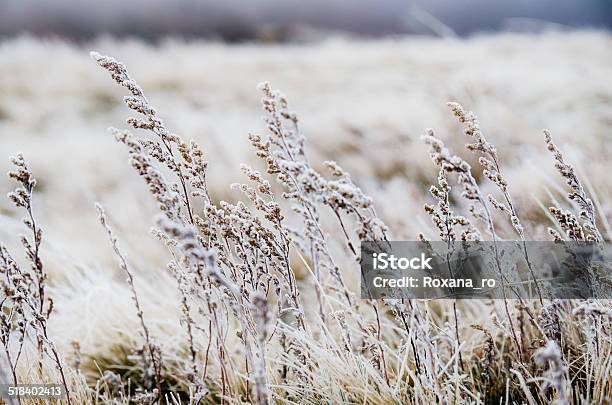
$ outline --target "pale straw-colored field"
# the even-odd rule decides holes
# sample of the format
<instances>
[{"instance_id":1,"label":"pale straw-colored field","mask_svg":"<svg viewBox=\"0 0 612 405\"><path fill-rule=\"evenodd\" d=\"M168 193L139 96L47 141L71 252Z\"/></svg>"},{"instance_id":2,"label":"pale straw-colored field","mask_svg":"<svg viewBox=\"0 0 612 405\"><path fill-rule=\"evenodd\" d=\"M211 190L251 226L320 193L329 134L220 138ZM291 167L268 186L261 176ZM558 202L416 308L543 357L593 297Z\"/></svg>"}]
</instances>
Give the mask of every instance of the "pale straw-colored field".
<instances>
[{"instance_id":1,"label":"pale straw-colored field","mask_svg":"<svg viewBox=\"0 0 612 405\"><path fill-rule=\"evenodd\" d=\"M534 35L503 34L460 40L413 37L366 42L341 39L306 45L236 45L168 40L156 45L107 39L80 45L24 37L0 42L0 172L12 169L8 157L22 151L37 180L33 205L38 224L44 231L41 253L55 310L49 318L50 332L74 381L75 341L79 343L82 362L79 367L93 385L98 371L128 363L136 385L156 378L138 372L139 360L125 358L143 341L125 273L118 266L93 203L101 202L134 274L136 289L151 333L162 348L167 384L185 393L189 367L184 324L181 320L180 291L166 266L171 256L150 231L159 210L147 187L128 162L127 148L106 131L109 126L125 128L130 111L121 100L129 92L117 86L89 55L91 49L125 62L133 79L140 84L169 131L199 144L208 163L206 178L210 199L193 205L194 213L212 202L245 200L230 184L247 181L239 168L242 162L266 172L248 137L249 132L266 134L257 84L265 80L285 94L298 114L312 168L324 172L323 161L336 160L373 201L378 217L388 225L390 239L415 240L420 231L431 240L440 238L422 204L436 202L428 192L438 173L421 138L428 128L472 165L484 195L496 192L496 186L481 175L477 157L463 148L468 139L445 102L456 101L476 114L487 140L495 146L528 240L550 239L547 227L557 228L546 208L556 203L568 209L567 189L546 146L542 129L548 128L595 205L599 230L609 241L612 212L612 183L609 176L612 134L612 35L601 32L571 32ZM234 359L228 372L213 344L208 374L194 385L230 402L271 400L315 403L358 402L397 402L432 403L447 395L449 402L528 401L526 385L538 402L568 396L570 403L610 401L611 320L602 314L597 329L574 320L573 305L532 306L536 318L557 310L563 331L561 356L557 345L538 352L539 359L551 357L552 392L541 392L530 378L543 374L532 357L549 339L511 303L515 323L524 322L524 353L517 355L501 303L467 302L459 306L460 330L455 332L450 303L413 307L409 325L417 329L430 322L424 335L404 329L393 316L408 309L380 309L389 314L378 334L364 336L374 314L368 305L330 304L340 321L317 319L316 286L308 272L315 259L290 253L301 290L309 327L287 327L286 336L300 350L285 352L277 334L264 350L268 371L260 375L259 354L246 353L230 319L224 355ZM321 214L328 249L344 273L349 290L359 294L356 264L332 215ZM26 267L17 235L27 232L20 220L24 214L5 199L0 201L0 239ZM208 363L209 312L195 315L198 372ZM500 238L516 238L509 221L502 216L495 220ZM601 334L600 359L598 365L588 341L590 332ZM459 368L451 339L459 331L464 364ZM15 182L2 175L0 185L2 195L14 189ZM288 381L279 377L283 365L305 369L289 373ZM567 369L563 378L553 375L558 358ZM80 401L91 401L80 383L74 382ZM422 375L416 365L419 351L427 358ZM20 371L26 380L38 380L32 368ZM454 199L456 210L467 215L465 201ZM482 365L487 358L492 374L484 380ZM291 226L300 229L299 218L288 218ZM35 365L35 349L24 362ZM568 388L574 376L584 385ZM275 195L283 189L270 178ZM273 321L277 320L276 307L270 303ZM107 401L113 389L102 388ZM282 210L291 205L280 199ZM388 363L381 365L381 350ZM258 342L254 331L251 346Z\"/></svg>"}]
</instances>

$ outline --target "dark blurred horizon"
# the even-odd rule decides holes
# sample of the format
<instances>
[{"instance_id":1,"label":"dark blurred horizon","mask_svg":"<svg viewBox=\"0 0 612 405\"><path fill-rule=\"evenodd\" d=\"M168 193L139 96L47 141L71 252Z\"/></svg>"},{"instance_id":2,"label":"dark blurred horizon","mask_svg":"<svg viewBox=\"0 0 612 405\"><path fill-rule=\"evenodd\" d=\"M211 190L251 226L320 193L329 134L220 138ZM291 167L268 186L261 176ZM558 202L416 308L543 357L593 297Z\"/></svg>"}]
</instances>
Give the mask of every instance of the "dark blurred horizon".
<instances>
[{"instance_id":1,"label":"dark blurred horizon","mask_svg":"<svg viewBox=\"0 0 612 405\"><path fill-rule=\"evenodd\" d=\"M612 29L612 1L602 0L493 0L432 0L419 2L407 0L311 0L306 2L298 0L132 0L128 1L114 0L97 1L93 0L0 0L0 37L9 37L27 33L39 36L63 37L74 40L88 39L101 35L110 35L120 37L132 36L153 40L168 36L191 38L213 38L229 41L259 40L280 42L326 35L330 32L371 37L408 34L444 36L466 36L482 32L517 31L536 32L549 29L574 29L579 28Z\"/></svg>"}]
</instances>

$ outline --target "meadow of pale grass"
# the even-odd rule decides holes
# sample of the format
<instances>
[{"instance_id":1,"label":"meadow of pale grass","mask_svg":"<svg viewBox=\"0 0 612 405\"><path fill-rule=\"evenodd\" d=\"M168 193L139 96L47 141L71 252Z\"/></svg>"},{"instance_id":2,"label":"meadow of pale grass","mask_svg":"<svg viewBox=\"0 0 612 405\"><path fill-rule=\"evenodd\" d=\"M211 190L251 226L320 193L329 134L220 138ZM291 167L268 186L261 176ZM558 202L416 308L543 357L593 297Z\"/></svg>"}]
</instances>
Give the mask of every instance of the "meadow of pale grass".
<instances>
[{"instance_id":1,"label":"meadow of pale grass","mask_svg":"<svg viewBox=\"0 0 612 405\"><path fill-rule=\"evenodd\" d=\"M0 44L0 146L6 157L21 151L25 157L0 163L13 176L0 181L7 193L22 183L14 198L0 202L0 239L7 247L2 254L4 336L0 380L66 382L72 403L434 403L605 403L612 399L612 309L608 302L530 301L364 301L359 299L358 247L361 241L387 239L505 239L528 240L577 239L610 240L611 184L607 177L612 103L610 36L600 32L532 35L502 35L461 40L410 38L372 42L333 41L315 45L272 46L169 42L153 46L131 41L100 40L86 46L112 55L129 66L130 78L122 64L80 46L22 38ZM485 220L469 217L470 205L491 208ZM451 229L439 226L441 218L457 225ZM461 198L462 188L474 198Z\"/></svg>"}]
</instances>

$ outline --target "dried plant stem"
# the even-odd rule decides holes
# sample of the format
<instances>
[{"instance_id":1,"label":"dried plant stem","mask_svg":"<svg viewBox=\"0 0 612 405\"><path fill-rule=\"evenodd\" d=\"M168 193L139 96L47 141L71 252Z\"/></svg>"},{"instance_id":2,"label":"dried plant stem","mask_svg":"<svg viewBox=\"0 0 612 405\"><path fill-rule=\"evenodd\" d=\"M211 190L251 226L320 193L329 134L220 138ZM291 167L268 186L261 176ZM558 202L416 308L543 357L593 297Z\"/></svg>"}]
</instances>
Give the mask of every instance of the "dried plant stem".
<instances>
[{"instance_id":1,"label":"dried plant stem","mask_svg":"<svg viewBox=\"0 0 612 405\"><path fill-rule=\"evenodd\" d=\"M46 299L45 294L47 276L39 253L42 240L42 231L36 224L32 209L33 193L36 182L27 163L21 154L10 158L15 168L8 173L9 178L16 180L21 185L13 192L9 193L8 197L16 207L25 209L27 217L22 221L32 233L32 241L25 236L21 236L21 243L25 251L30 267L29 271L21 270L17 264L10 256L5 246L0 246L3 265L0 269L6 272L7 282L4 286L4 292L11 297L22 319L19 329L21 335L18 352L12 367L16 368L23 348L23 341L27 334L26 319L32 317L28 322L35 330L39 358L39 376L43 377L43 364L45 349L51 350L52 358L59 373L66 393L67 403L71 405L72 399L64 371L64 365L47 331L47 324L53 309L53 301L48 298L48 306L45 306ZM8 343L8 336L13 332L9 329L2 328L2 336L6 347ZM6 327L6 317L3 322ZM34 290L29 286L34 285Z\"/></svg>"},{"instance_id":2,"label":"dried plant stem","mask_svg":"<svg viewBox=\"0 0 612 405\"><path fill-rule=\"evenodd\" d=\"M480 124L474 113L470 112L466 112L460 104L455 102L447 103L454 114L465 127L465 134L476 141L466 145L467 149L472 152L484 154L484 157L480 157L479 162L484 169L483 173L488 178L498 187L502 194L506 203L506 206L496 201L491 195L489 198L493 205L509 215L513 227L520 239L523 249L523 254L531 276L534 281L540 304L543 304L543 299L539 284L536 278L528 253L525 239L524 228L516 211L511 197L508 190L508 183L502 172L497 151L493 144L489 143L480 129Z\"/></svg>"},{"instance_id":3,"label":"dried plant stem","mask_svg":"<svg viewBox=\"0 0 612 405\"><path fill-rule=\"evenodd\" d=\"M422 137L423 141L430 146L430 156L433 162L442 169L439 177L439 182L442 189L448 186L445 176L450 173L457 173L459 183L463 189L462 196L471 202L470 210L474 216L484 221L492 238L496 268L501 280L501 288L504 304L505 313L511 332L512 338L519 352L522 351L509 308L507 298L507 279L502 270L499 256L498 241L492 216L487 203L482 194L479 186L472 174L471 165L457 155L452 155L441 140L435 137L433 130L427 129L427 135ZM433 187L429 190L439 201L439 208L438 212L432 207L426 204L425 209L429 213L439 229L441 238L447 238L455 234L448 229L442 216L449 215L446 211L450 210L441 190ZM462 217L454 221L467 225L469 229L462 234L462 240L479 236L475 231L470 229L467 220ZM482 212L478 214L472 202L476 202L482 207ZM517 292L510 286L509 288L520 298Z\"/></svg>"},{"instance_id":4,"label":"dried plant stem","mask_svg":"<svg viewBox=\"0 0 612 405\"><path fill-rule=\"evenodd\" d=\"M149 329L145 321L144 315L134 283L134 276L126 261L125 257L117 245L117 239L112 229L108 223L105 211L101 204L96 203L96 208L99 214L99 222L105 230L109 239L110 244L117 259L121 269L126 275L128 284L132 294L132 299L136 308L138 317L149 355L149 359L154 370L157 393L156 395L158 400L163 396L162 385L161 387L162 379L161 371L162 369L161 358L159 350L153 342Z\"/></svg>"}]
</instances>

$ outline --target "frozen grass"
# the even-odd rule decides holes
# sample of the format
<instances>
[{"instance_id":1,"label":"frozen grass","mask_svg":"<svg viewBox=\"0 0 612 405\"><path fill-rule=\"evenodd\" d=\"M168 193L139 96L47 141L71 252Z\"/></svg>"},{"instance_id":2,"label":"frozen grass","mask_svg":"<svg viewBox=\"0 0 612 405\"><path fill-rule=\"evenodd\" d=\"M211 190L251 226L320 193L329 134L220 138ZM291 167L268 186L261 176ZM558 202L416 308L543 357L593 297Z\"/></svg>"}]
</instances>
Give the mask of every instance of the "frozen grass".
<instances>
[{"instance_id":1,"label":"frozen grass","mask_svg":"<svg viewBox=\"0 0 612 405\"><path fill-rule=\"evenodd\" d=\"M21 135L1 137L2 147L19 143L43 174L42 191L34 195L33 214L28 186L12 200L27 216L33 242L23 244L29 262L9 264L8 249L1 264L4 285L13 286L18 271L29 274L57 304L51 313L44 303L25 312L33 339L28 339L15 376L0 372L0 379L26 381L67 379L73 402L149 402L360 403L601 403L611 398L612 310L608 302L514 301L365 302L355 296L358 274L356 259L360 240L392 238L426 238L609 239L609 182L605 180L606 148L599 143L609 129L611 91L602 75L612 62L604 51L610 40L605 34L581 33L537 37L511 36L456 42L409 40L379 44L332 43L324 46L293 49L167 44L158 49L133 43L97 45L115 48L129 60L140 59L144 88L155 88L152 98L168 121L163 123L140 88L115 59L92 55L130 95L124 101L137 116L128 120L139 135L114 128L111 132L128 152L136 177L124 174L125 159L103 139L84 133L78 138L69 134L120 115L106 82L84 65L78 50L57 43L46 46L27 40L5 44L1 52L48 53L68 63L61 84L37 77L46 87L13 77L6 85L19 96L0 105L6 113L1 125ZM207 79L206 65L223 58L223 74L240 69L286 84L304 97L303 125L281 94L265 83L260 87L265 125L247 138L228 138L229 129L246 134L257 100L248 90L233 88L249 78L241 74L231 81ZM470 152L462 153L465 135L427 135L423 147L418 137L427 125L461 133L444 103L448 98L465 101L483 117L484 123L455 103L450 106L473 143ZM222 122L199 142L188 142L173 133L174 127L204 130L202 122ZM559 149L592 157L585 176L569 165ZM59 226L42 240L43 263L37 261L37 214L43 214L45 229ZM2 336L19 336L19 317L13 315L14 289L5 289L8 319L18 327ZM3 239L23 231L13 218L20 211L7 207ZM557 61L533 68L538 52L555 45ZM18 158L13 178L26 185L32 177L30 169ZM558 86L579 75L588 78L565 94ZM307 87L301 69L317 71L321 81ZM449 194L456 175L468 198ZM94 197L109 209L98 208L103 228L95 225ZM491 57L502 48L515 58L512 70L502 56ZM110 268L112 253L118 258L117 272L93 267L96 262ZM538 130L549 125L563 149ZM430 189L437 168L427 160L427 146L439 170L437 186ZM40 301L40 287L23 292L26 298ZM420 214L429 188L436 202ZM179 63L200 53L208 55L202 62ZM554 205L551 221L537 204ZM499 111L494 105L516 105L519 110ZM14 258L19 254L14 238L8 238ZM389 103L391 110L381 110L395 96L407 104ZM26 106L38 119L18 114ZM153 237L146 237L155 211ZM409 77L404 88L392 80ZM566 191L555 171L559 171L569 187ZM31 100L44 100L46 104L36 109ZM521 77L520 65L533 70ZM523 166L534 175L526 182ZM284 64L295 70L274 72ZM470 217L482 207L490 212ZM560 63L571 56L575 66ZM462 156L458 162L446 147ZM437 75L423 74L437 66ZM302 133L314 134L307 143Z\"/></svg>"}]
</instances>

